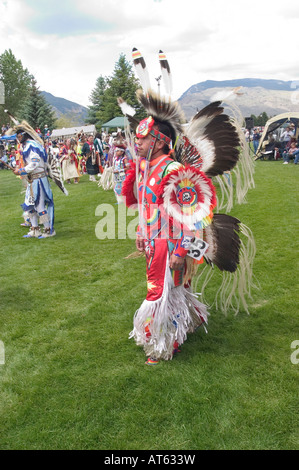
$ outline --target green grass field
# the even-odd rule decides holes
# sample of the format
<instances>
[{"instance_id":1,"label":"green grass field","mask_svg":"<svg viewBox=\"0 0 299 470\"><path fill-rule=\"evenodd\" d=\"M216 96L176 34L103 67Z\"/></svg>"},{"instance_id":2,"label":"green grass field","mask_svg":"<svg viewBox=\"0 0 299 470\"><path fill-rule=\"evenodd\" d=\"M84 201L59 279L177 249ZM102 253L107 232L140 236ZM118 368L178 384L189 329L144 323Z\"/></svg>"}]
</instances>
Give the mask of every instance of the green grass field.
<instances>
[{"instance_id":1,"label":"green grass field","mask_svg":"<svg viewBox=\"0 0 299 470\"><path fill-rule=\"evenodd\" d=\"M292 343L299 339L298 300L298 193L299 166L258 161L255 174L256 188L248 193L247 204L235 207L231 213L251 228L254 234L257 250L253 274L261 287L253 292L249 316L245 313L225 316L211 307L207 335L202 329L190 336L181 348L182 352L171 361L150 367L144 365L145 357L143 351L128 339L135 310L139 307L146 294L145 258L124 259L136 249L131 239L99 240L94 230L101 217L95 215L97 206L104 203L112 204L118 211L113 192L100 189L85 176L78 185L70 185L68 198L52 185L56 205L55 220L56 237L45 240L21 238L27 230L20 226L22 213L20 205L23 201L22 184L10 171L0 171L1 233L0 339L5 349L5 363L0 366L0 449L5 450L86 449L109 450L299 449L298 411L299 357Z\"/></svg>"}]
</instances>

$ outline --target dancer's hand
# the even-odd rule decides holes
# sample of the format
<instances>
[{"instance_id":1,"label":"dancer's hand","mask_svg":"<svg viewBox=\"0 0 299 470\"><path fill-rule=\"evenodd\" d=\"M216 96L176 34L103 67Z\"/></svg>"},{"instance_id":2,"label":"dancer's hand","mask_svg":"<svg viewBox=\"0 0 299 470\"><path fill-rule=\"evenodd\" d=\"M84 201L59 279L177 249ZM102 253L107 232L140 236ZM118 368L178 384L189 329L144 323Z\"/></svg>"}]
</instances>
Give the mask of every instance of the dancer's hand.
<instances>
[{"instance_id":1,"label":"dancer's hand","mask_svg":"<svg viewBox=\"0 0 299 470\"><path fill-rule=\"evenodd\" d=\"M136 244L137 250L141 252L145 251L145 246L144 239L138 236L137 236L136 240Z\"/></svg>"},{"instance_id":2,"label":"dancer's hand","mask_svg":"<svg viewBox=\"0 0 299 470\"><path fill-rule=\"evenodd\" d=\"M184 258L179 257L172 254L170 257L169 263L169 267L174 270L180 270L183 268L184 264Z\"/></svg>"}]
</instances>

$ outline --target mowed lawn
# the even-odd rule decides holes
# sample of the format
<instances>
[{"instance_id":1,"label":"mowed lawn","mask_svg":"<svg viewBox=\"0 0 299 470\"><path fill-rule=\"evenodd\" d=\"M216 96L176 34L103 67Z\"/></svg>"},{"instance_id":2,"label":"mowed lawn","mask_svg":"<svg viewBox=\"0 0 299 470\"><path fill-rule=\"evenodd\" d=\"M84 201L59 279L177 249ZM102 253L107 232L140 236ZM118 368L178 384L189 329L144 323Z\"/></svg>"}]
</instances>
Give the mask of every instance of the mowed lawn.
<instances>
[{"instance_id":1,"label":"mowed lawn","mask_svg":"<svg viewBox=\"0 0 299 470\"><path fill-rule=\"evenodd\" d=\"M259 287L253 290L253 299L249 303L250 316L243 312L226 316L211 307L207 335L202 328L191 335L173 360L153 367L146 366L144 353L129 337L134 313L146 296L145 261L143 257L126 259L135 249L133 239L118 237L118 208L112 191L104 191L84 176L78 185L68 185L69 197L65 196L52 184L55 201L55 228L58 236L46 240L24 239L25 228L21 227L22 182L7 170L0 171L1 234L0 341L5 350L5 363L0 365L0 449L186 450L217 449L299 449L298 408L299 364L298 271L298 191L299 165L257 161L255 174L256 188L248 193L247 204L235 207L231 213L252 229L255 239L257 251L254 267L255 280ZM100 240L95 231L100 219L101 204L109 204L116 215L116 238ZM217 278L209 291L217 289Z\"/></svg>"}]
</instances>

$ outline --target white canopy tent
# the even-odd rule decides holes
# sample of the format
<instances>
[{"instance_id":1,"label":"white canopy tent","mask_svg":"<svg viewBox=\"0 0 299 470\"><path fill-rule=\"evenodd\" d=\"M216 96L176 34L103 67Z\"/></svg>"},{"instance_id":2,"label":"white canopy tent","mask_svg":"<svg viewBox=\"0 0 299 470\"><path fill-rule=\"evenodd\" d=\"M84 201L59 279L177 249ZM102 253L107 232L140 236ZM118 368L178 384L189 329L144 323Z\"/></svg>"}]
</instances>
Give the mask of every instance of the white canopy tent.
<instances>
[{"instance_id":1,"label":"white canopy tent","mask_svg":"<svg viewBox=\"0 0 299 470\"><path fill-rule=\"evenodd\" d=\"M58 139L75 137L77 134L82 132L87 135L91 135L89 134L95 135L96 131L95 125L89 125L87 126L80 126L69 128L55 129L52 131L51 138L53 140Z\"/></svg>"}]
</instances>

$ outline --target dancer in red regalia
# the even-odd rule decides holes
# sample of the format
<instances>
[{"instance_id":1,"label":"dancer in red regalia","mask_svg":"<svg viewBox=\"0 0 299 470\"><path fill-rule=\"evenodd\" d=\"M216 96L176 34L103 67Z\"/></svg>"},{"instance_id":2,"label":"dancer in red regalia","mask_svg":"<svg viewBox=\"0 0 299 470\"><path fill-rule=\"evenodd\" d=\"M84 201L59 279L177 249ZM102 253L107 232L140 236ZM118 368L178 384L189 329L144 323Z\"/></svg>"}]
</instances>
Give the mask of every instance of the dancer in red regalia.
<instances>
[{"instance_id":1,"label":"dancer in red regalia","mask_svg":"<svg viewBox=\"0 0 299 470\"><path fill-rule=\"evenodd\" d=\"M206 328L208 313L206 305L198 300L191 288L191 282L204 259L210 265L215 265L222 271L232 273L233 278L229 283L226 279L225 299L222 303L226 309L236 300L235 311L242 305L247 309L245 295L250 293L251 265L248 253L240 237L241 231L254 246L250 231L237 219L225 214L213 213L219 204L212 178L233 169L240 159L247 175L243 195L249 187L253 185L251 161L247 155L240 154L241 140L236 125L224 112L220 102L212 103L195 115L187 131L183 132L183 117L178 104L153 92L148 85L148 78L144 60L139 51L133 49L134 64L139 72L144 91L137 94L149 117L139 123L135 122L131 108L120 99L119 104L129 120L134 131L131 135L131 152L137 147L137 154L123 184L122 194L128 206L135 205L139 210L139 225L136 238L137 249L146 254L147 270L147 297L134 315L134 326L130 336L143 347L147 358L146 364L155 365L161 360L170 360L187 337L188 333L194 332L201 325ZM160 50L160 61L163 72L170 84L170 69L164 54ZM237 299L239 293L241 303Z\"/></svg>"}]
</instances>

